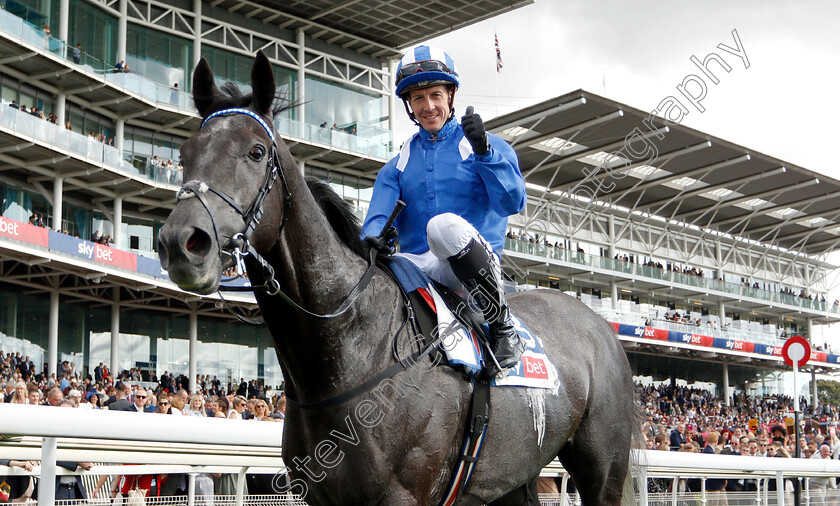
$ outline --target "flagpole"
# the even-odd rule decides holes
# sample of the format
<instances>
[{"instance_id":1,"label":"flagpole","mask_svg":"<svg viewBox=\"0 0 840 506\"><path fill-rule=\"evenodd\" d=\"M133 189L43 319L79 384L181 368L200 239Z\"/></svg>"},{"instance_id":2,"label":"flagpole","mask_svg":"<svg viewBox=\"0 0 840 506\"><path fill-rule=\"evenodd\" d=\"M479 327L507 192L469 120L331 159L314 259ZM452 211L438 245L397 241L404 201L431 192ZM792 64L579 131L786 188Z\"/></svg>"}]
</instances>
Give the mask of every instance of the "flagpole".
<instances>
[{"instance_id":1,"label":"flagpole","mask_svg":"<svg viewBox=\"0 0 840 506\"><path fill-rule=\"evenodd\" d=\"M498 66L499 51L497 31L494 25L494 55L496 58L495 90L496 100L496 115L498 118L499 114L499 74L500 74Z\"/></svg>"}]
</instances>

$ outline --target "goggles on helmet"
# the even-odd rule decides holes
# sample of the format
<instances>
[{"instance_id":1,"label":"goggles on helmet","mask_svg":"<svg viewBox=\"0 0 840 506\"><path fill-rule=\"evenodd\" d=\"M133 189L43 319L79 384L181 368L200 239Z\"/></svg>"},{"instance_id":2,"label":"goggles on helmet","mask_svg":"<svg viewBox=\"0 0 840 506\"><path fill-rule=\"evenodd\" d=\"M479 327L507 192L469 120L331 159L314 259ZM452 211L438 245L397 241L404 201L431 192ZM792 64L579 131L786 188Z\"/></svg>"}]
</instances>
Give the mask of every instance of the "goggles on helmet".
<instances>
[{"instance_id":1,"label":"goggles on helmet","mask_svg":"<svg viewBox=\"0 0 840 506\"><path fill-rule=\"evenodd\" d=\"M401 67L397 75L396 81L397 83L406 77L422 72L428 72L435 71L444 72L451 75L453 71L442 62L435 60L426 60L404 65Z\"/></svg>"}]
</instances>

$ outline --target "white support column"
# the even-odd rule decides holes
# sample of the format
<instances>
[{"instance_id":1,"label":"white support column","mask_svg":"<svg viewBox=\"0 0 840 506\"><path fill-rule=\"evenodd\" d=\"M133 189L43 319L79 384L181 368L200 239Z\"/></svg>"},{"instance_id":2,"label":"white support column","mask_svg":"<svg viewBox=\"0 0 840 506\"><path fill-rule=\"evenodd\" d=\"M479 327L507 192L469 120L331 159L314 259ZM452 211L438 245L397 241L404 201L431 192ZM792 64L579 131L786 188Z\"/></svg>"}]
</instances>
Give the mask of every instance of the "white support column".
<instances>
[{"instance_id":1,"label":"white support column","mask_svg":"<svg viewBox=\"0 0 840 506\"><path fill-rule=\"evenodd\" d=\"M305 162L302 160L298 160L297 163L298 169L301 175L304 175L305 173Z\"/></svg>"},{"instance_id":2,"label":"white support column","mask_svg":"<svg viewBox=\"0 0 840 506\"><path fill-rule=\"evenodd\" d=\"M189 352L189 374L188 378L192 393L196 391L196 386L195 382L197 373L197 349L198 327L198 318L197 311L194 307L190 313L189 327L190 331Z\"/></svg>"},{"instance_id":3,"label":"white support column","mask_svg":"<svg viewBox=\"0 0 840 506\"><path fill-rule=\"evenodd\" d=\"M120 372L119 355L120 333L120 306L119 302L120 294L120 289L116 286L113 290L113 302L111 310L111 335L110 358L110 362L109 366L112 374L116 377Z\"/></svg>"},{"instance_id":4,"label":"white support column","mask_svg":"<svg viewBox=\"0 0 840 506\"><path fill-rule=\"evenodd\" d=\"M722 329L725 324L725 305L724 301L720 300L718 304L718 310L720 317L720 325Z\"/></svg>"},{"instance_id":5,"label":"white support column","mask_svg":"<svg viewBox=\"0 0 840 506\"><path fill-rule=\"evenodd\" d=\"M728 407L731 405L730 400L730 390L729 379L728 362L724 361L723 364L723 391L724 405Z\"/></svg>"},{"instance_id":6,"label":"white support column","mask_svg":"<svg viewBox=\"0 0 840 506\"><path fill-rule=\"evenodd\" d=\"M811 373L812 390L811 405L812 409L816 409L818 402L818 392L817 381L814 367L812 368Z\"/></svg>"},{"instance_id":7,"label":"white support column","mask_svg":"<svg viewBox=\"0 0 840 506\"><path fill-rule=\"evenodd\" d=\"M297 79L297 96L294 97L296 102L302 104L295 108L297 115L297 120L299 123L299 129L298 136L305 139L305 112L306 106L304 102L305 98L305 33L302 28L298 28L296 32L296 42L298 46L297 55L298 62Z\"/></svg>"},{"instance_id":8,"label":"white support column","mask_svg":"<svg viewBox=\"0 0 840 506\"><path fill-rule=\"evenodd\" d=\"M388 58L388 69L389 79L388 84L390 92L388 98L389 126L391 133L393 147L398 145L396 138L396 105L395 82L396 60L393 58Z\"/></svg>"},{"instance_id":9,"label":"white support column","mask_svg":"<svg viewBox=\"0 0 840 506\"><path fill-rule=\"evenodd\" d=\"M814 326L812 318L807 318L806 323L807 321L807 340L813 349L816 344L814 338Z\"/></svg>"},{"instance_id":10,"label":"white support column","mask_svg":"<svg viewBox=\"0 0 840 506\"><path fill-rule=\"evenodd\" d=\"M115 147L118 151L122 158L124 150L125 128L125 120L121 118L117 118L115 124Z\"/></svg>"},{"instance_id":11,"label":"white support column","mask_svg":"<svg viewBox=\"0 0 840 506\"><path fill-rule=\"evenodd\" d=\"M68 47L71 43L68 41L69 33L69 8L70 0L59 0L59 16L58 37L64 44L63 57L67 58L69 52Z\"/></svg>"},{"instance_id":12,"label":"white support column","mask_svg":"<svg viewBox=\"0 0 840 506\"><path fill-rule=\"evenodd\" d=\"M615 234L615 228L614 215L610 214L608 217L608 235L609 233L608 241L609 239L608 255L610 259L614 258L616 254L615 241L616 243Z\"/></svg>"},{"instance_id":13,"label":"white support column","mask_svg":"<svg viewBox=\"0 0 840 506\"><path fill-rule=\"evenodd\" d=\"M55 176L53 190L53 204L52 229L56 231L62 231L62 220L63 208L62 204L63 200L63 177L59 175Z\"/></svg>"},{"instance_id":14,"label":"white support column","mask_svg":"<svg viewBox=\"0 0 840 506\"><path fill-rule=\"evenodd\" d=\"M617 283L616 281L610 281L612 309L616 310L618 306L619 294Z\"/></svg>"},{"instance_id":15,"label":"white support column","mask_svg":"<svg viewBox=\"0 0 840 506\"><path fill-rule=\"evenodd\" d=\"M122 204L123 202L121 197L115 197L113 207L113 225L114 229L113 238L113 245L124 250L126 245L123 239L122 226Z\"/></svg>"},{"instance_id":16,"label":"white support column","mask_svg":"<svg viewBox=\"0 0 840 506\"><path fill-rule=\"evenodd\" d=\"M58 290L52 290L50 294L49 321L48 326L48 368L47 373L48 377L57 372L58 354L58 339L59 317L59 294Z\"/></svg>"},{"instance_id":17,"label":"white support column","mask_svg":"<svg viewBox=\"0 0 840 506\"><path fill-rule=\"evenodd\" d=\"M193 0L193 7L194 19L193 30L195 34L193 46L193 66L195 67L198 63L202 55L201 33L202 31L202 0Z\"/></svg>"},{"instance_id":18,"label":"white support column","mask_svg":"<svg viewBox=\"0 0 840 506\"><path fill-rule=\"evenodd\" d=\"M128 0L119 0L118 34L117 41L117 62L126 59L127 20L127 6Z\"/></svg>"},{"instance_id":19,"label":"white support column","mask_svg":"<svg viewBox=\"0 0 840 506\"><path fill-rule=\"evenodd\" d=\"M62 93L57 94L55 109L54 113L57 118L57 124L62 127L64 126L66 119L66 94Z\"/></svg>"}]
</instances>

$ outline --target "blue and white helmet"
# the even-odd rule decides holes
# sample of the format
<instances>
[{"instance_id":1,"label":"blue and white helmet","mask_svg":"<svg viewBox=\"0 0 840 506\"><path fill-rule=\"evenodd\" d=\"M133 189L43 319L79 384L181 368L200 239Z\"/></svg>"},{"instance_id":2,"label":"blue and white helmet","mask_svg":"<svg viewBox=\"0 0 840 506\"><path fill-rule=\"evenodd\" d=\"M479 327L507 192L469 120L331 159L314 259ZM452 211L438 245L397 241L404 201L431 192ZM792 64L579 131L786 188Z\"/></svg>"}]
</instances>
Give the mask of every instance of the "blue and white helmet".
<instances>
[{"instance_id":1,"label":"blue and white helmet","mask_svg":"<svg viewBox=\"0 0 840 506\"><path fill-rule=\"evenodd\" d=\"M421 45L408 52L401 60L396 70L396 95L404 98L404 94L414 89L418 89L441 84L454 84L457 89L459 85L459 79L454 60L441 49L425 45Z\"/></svg>"}]
</instances>

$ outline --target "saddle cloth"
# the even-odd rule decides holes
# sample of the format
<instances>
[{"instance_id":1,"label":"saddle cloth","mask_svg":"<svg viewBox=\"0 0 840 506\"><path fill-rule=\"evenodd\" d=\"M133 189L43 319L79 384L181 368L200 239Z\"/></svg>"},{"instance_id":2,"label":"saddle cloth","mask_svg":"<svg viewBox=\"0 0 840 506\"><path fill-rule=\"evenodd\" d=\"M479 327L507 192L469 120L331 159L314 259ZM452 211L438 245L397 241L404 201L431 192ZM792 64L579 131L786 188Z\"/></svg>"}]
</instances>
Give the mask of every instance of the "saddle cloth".
<instances>
[{"instance_id":1,"label":"saddle cloth","mask_svg":"<svg viewBox=\"0 0 840 506\"><path fill-rule=\"evenodd\" d=\"M441 347L444 351L450 366L462 369L469 378L482 370L485 364L485 350L478 338L477 331L486 336L489 329L487 324L477 324L473 319L463 300L445 287L435 283L414 263L398 255L387 257L383 263L392 273L408 296L420 329L427 340L442 337ZM526 349L517 365L507 370L505 377L495 376L491 382L491 386L514 386L550 389L555 390L559 384L557 370L547 357L540 339L515 315L510 315L514 326L526 345Z\"/></svg>"}]
</instances>

